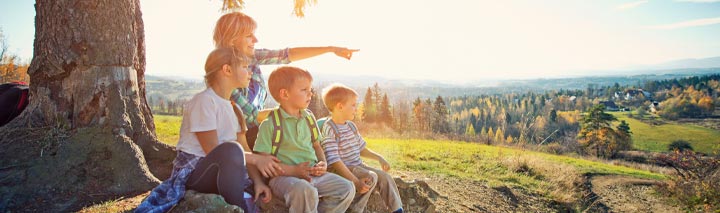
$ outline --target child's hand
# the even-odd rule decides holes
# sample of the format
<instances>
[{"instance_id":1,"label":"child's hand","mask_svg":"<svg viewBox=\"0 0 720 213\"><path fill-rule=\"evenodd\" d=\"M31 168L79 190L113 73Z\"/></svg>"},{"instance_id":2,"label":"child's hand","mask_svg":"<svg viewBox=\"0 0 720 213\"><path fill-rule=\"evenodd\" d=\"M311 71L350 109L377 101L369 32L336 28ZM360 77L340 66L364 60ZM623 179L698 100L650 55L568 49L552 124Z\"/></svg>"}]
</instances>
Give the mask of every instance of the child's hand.
<instances>
[{"instance_id":1,"label":"child's hand","mask_svg":"<svg viewBox=\"0 0 720 213\"><path fill-rule=\"evenodd\" d=\"M358 179L358 180L353 182L355 186L356 191L361 194L364 194L368 192L370 188L369 184L367 184L371 182L371 179L366 177L367 178Z\"/></svg>"},{"instance_id":2,"label":"child's hand","mask_svg":"<svg viewBox=\"0 0 720 213\"><path fill-rule=\"evenodd\" d=\"M261 199L263 203L267 203L271 201L272 197L272 194L271 190L267 185L262 182L259 182L254 184L255 193L254 197L256 202L259 199Z\"/></svg>"},{"instance_id":3,"label":"child's hand","mask_svg":"<svg viewBox=\"0 0 720 213\"><path fill-rule=\"evenodd\" d=\"M380 163L383 170L384 171L386 172L390 170L391 169L390 165L385 159L381 157L379 160L379 164Z\"/></svg>"},{"instance_id":4,"label":"child's hand","mask_svg":"<svg viewBox=\"0 0 720 213\"><path fill-rule=\"evenodd\" d=\"M359 49L350 49L343 47L334 47L333 53L338 56L341 57L345 58L349 60L351 59L353 53L359 51Z\"/></svg>"},{"instance_id":5,"label":"child's hand","mask_svg":"<svg viewBox=\"0 0 720 213\"><path fill-rule=\"evenodd\" d=\"M281 162L274 156L273 156L265 154L257 154L257 157L255 162L256 166L261 173L265 178L270 178L278 176L284 174L284 172L279 164Z\"/></svg>"},{"instance_id":6,"label":"child's hand","mask_svg":"<svg viewBox=\"0 0 720 213\"><path fill-rule=\"evenodd\" d=\"M299 164L298 164L295 166L293 166L294 170L292 176L294 176L298 178L303 179L309 182L311 181L310 176L311 168L309 165L310 162L304 162Z\"/></svg>"},{"instance_id":7,"label":"child's hand","mask_svg":"<svg viewBox=\"0 0 720 213\"><path fill-rule=\"evenodd\" d=\"M326 173L327 169L327 164L323 161L319 161L316 165L311 168L310 173L311 175L316 176L320 176Z\"/></svg>"}]
</instances>

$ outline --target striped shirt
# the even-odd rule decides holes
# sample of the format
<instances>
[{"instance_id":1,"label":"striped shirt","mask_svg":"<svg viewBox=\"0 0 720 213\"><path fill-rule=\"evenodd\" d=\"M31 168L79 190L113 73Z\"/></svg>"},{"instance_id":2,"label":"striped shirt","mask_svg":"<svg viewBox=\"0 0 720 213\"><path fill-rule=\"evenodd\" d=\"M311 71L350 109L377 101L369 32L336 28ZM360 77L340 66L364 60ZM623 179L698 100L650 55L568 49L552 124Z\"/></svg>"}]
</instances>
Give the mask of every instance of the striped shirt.
<instances>
[{"instance_id":1,"label":"striped shirt","mask_svg":"<svg viewBox=\"0 0 720 213\"><path fill-rule=\"evenodd\" d=\"M346 166L357 166L362 164L362 160L360 158L360 153L366 146L366 142L358 133L357 136L348 123L344 124L336 124L340 135L338 142L334 131L330 124L324 124L322 128L322 142L321 144L325 153L328 165L330 165L341 160ZM329 120L328 122L333 122Z\"/></svg>"}]
</instances>

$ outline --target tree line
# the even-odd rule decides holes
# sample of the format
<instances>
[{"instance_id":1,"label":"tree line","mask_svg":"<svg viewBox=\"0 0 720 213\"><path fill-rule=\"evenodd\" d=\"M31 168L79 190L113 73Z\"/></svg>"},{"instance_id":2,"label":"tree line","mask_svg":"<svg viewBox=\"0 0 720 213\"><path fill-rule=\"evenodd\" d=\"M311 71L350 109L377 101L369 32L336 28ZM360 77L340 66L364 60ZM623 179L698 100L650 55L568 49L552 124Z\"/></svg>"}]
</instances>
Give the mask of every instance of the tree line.
<instances>
[{"instance_id":1,"label":"tree line","mask_svg":"<svg viewBox=\"0 0 720 213\"><path fill-rule=\"evenodd\" d=\"M0 83L17 82L29 82L30 80L29 76L27 73L29 67L28 63L24 62L16 55L8 51L9 47L7 41L3 32L0 27Z\"/></svg>"},{"instance_id":2,"label":"tree line","mask_svg":"<svg viewBox=\"0 0 720 213\"><path fill-rule=\"evenodd\" d=\"M369 124L378 124L388 127L401 134L411 134L416 136L443 135L453 139L481 142L489 144L543 145L552 152L574 152L602 157L612 157L620 151L630 149L632 133L631 128L626 121L620 121L616 126L612 124L618 119L605 111L632 110L641 116L655 114L667 119L688 118L701 118L712 116L715 111L720 90L720 74L675 79L650 81L622 86L617 83L610 85L589 84L585 89L556 90L541 92L512 93L488 95L469 95L454 97L417 98L413 100L397 100L391 104L386 94L378 84L368 87L360 105L357 121Z\"/></svg>"}]
</instances>

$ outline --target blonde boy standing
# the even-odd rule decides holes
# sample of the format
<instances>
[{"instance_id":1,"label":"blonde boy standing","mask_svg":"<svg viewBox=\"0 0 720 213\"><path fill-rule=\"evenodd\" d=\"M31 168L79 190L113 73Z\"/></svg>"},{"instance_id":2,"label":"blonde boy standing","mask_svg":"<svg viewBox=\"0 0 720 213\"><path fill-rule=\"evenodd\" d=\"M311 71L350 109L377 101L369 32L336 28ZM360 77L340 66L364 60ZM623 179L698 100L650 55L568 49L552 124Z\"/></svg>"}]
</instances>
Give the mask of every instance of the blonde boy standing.
<instances>
[{"instance_id":1,"label":"blonde boy standing","mask_svg":"<svg viewBox=\"0 0 720 213\"><path fill-rule=\"evenodd\" d=\"M375 188L379 189L382 199L392 212L403 212L402 204L397 187L392 177L385 172L390 170L390 164L379 154L367 148L366 143L357 131L355 124L351 122L355 115L358 95L355 91L341 84L334 84L323 89L323 98L325 105L331 113L331 118L324 122L322 126L322 145L329 164L331 166L330 170L353 182L357 191L353 203L350 207L350 212L363 212L371 193ZM383 170L374 169L362 163L361 156L379 161Z\"/></svg>"},{"instance_id":2,"label":"blonde boy standing","mask_svg":"<svg viewBox=\"0 0 720 213\"><path fill-rule=\"evenodd\" d=\"M282 196L291 212L344 212L350 205L355 193L352 183L337 175L330 173L326 173L327 167L324 153L319 142L311 140L317 136L317 127L311 113L307 110L312 94L311 88L312 78L309 72L295 67L280 67L271 73L268 80L269 90L274 99L281 105L271 113L271 116L260 124L258 136L253 151L275 155L280 160L283 173L271 179L269 184L273 194Z\"/></svg>"}]
</instances>

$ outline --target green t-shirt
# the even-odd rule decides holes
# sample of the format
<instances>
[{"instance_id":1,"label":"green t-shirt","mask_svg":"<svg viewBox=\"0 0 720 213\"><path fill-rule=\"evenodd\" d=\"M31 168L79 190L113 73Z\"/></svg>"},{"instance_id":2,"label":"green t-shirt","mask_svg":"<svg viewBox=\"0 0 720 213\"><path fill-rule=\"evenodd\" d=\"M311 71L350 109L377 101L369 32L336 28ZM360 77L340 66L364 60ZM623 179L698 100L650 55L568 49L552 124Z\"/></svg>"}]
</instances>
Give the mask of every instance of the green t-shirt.
<instances>
[{"instance_id":1,"label":"green t-shirt","mask_svg":"<svg viewBox=\"0 0 720 213\"><path fill-rule=\"evenodd\" d=\"M311 139L311 131L306 120L305 120L309 113L301 109L301 118L295 117L290 115L280 108L280 121L283 132L280 145L276 157L283 163L289 165L296 165L305 162L310 162L310 166L315 165L318 161ZM258 135L253 150L257 152L267 153L271 152L273 132L273 123L268 115L268 119L264 120L259 126Z\"/></svg>"}]
</instances>

